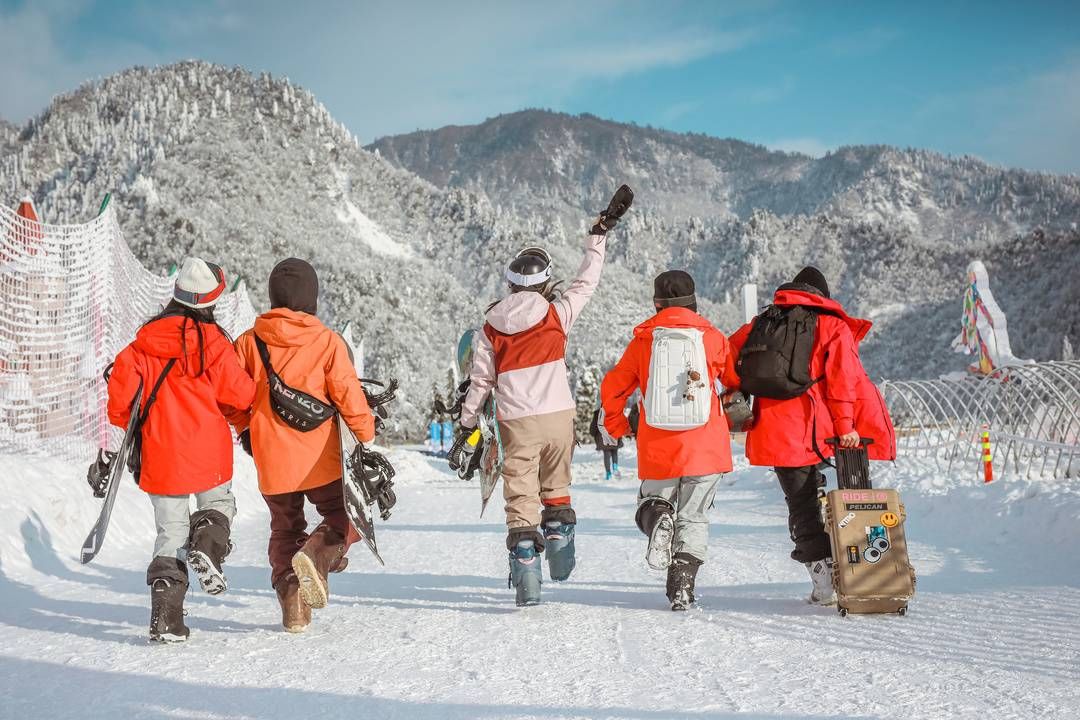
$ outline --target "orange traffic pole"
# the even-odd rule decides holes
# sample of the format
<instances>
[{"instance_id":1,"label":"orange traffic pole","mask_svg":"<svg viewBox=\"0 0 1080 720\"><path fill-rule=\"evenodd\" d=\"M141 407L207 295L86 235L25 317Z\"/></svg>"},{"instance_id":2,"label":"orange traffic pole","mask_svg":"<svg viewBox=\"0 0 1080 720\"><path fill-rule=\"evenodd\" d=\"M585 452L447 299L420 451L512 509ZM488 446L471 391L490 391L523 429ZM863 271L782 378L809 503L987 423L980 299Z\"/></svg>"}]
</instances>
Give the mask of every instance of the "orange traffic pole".
<instances>
[{"instance_id":1,"label":"orange traffic pole","mask_svg":"<svg viewBox=\"0 0 1080 720\"><path fill-rule=\"evenodd\" d=\"M989 483L993 481L993 473L992 460L989 431L988 426L984 425L981 437L984 483Z\"/></svg>"}]
</instances>

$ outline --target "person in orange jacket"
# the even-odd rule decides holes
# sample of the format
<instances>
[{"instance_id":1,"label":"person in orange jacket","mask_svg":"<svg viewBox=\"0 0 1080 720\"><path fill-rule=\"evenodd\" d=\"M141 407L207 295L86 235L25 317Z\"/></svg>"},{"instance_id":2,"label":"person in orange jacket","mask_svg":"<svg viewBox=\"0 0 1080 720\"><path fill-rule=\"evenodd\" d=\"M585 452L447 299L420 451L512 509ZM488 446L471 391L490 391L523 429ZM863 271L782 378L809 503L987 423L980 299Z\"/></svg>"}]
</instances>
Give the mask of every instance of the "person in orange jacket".
<instances>
[{"instance_id":1,"label":"person in orange jacket","mask_svg":"<svg viewBox=\"0 0 1080 720\"><path fill-rule=\"evenodd\" d=\"M221 566L230 549L230 526L236 510L231 484L233 469L233 441L224 413L248 409L255 395L255 384L239 365L228 335L214 321L213 307L226 288L222 268L197 258L187 258L174 284L173 298L159 314L141 327L134 340L117 355L108 380L108 418L112 424L125 428L130 418L132 400L142 385L143 393L139 412L145 416L141 426L141 469L136 478L140 488L150 496L158 532L153 557L147 571L147 583L151 588L150 638L156 642L183 641L190 635L184 621L183 599L188 587L188 564L195 570L204 590L215 595L228 587ZM189 497L195 495L197 512L189 512Z\"/></svg>"},{"instance_id":2,"label":"person in orange jacket","mask_svg":"<svg viewBox=\"0 0 1080 720\"><path fill-rule=\"evenodd\" d=\"M318 278L311 264L292 257L277 264L269 277L270 311L257 317L254 328L240 336L235 343L242 365L255 379L257 389L246 430L241 439L256 463L260 488L272 518L268 552L272 572L271 581L281 605L283 626L290 632L302 632L311 621L311 608L324 608L328 599L328 573L345 569L348 547L359 538L349 522L344 505L339 442L335 421L327 421L305 433L293 428L273 411L268 376L256 342L261 340L266 346L271 367L285 384L337 409L338 422L343 421L362 443L373 440L376 426L347 346L341 336L326 327L317 317ZM314 506L323 521L308 535L304 509L305 500Z\"/></svg>"},{"instance_id":3,"label":"person in orange jacket","mask_svg":"<svg viewBox=\"0 0 1080 720\"><path fill-rule=\"evenodd\" d=\"M755 325L764 315L785 321L790 308L809 309L814 327L807 360L801 361L810 385L796 396L784 399L755 395L753 410L754 417L745 442L746 455L752 465L774 467L788 506L790 536L795 545L790 557L806 566L814 586L808 601L819 605L835 602L831 579L831 550L821 517L818 495L826 480L820 470L834 451L828 440L836 436L842 448L858 447L861 437L871 441L866 450L873 460L893 460L896 455L895 433L884 400L862 366L857 347L871 327L871 321L850 317L836 300L831 299L827 280L818 269L809 265L776 291L771 308L735 332L730 339L741 387L750 383L745 377L753 373L747 341Z\"/></svg>"},{"instance_id":4,"label":"person in orange jacket","mask_svg":"<svg viewBox=\"0 0 1080 720\"><path fill-rule=\"evenodd\" d=\"M666 593L673 610L683 610L693 603L696 573L707 557L708 514L719 478L732 469L729 429L714 386L718 378L724 386L736 384L726 337L697 312L694 278L682 270L662 272L654 281L655 315L637 327L623 356L601 383L602 425L613 441L631 434L630 422L623 412L629 397L639 388L644 398L637 431L638 472L641 483L635 522L649 540L646 558L650 567L668 569ZM665 375L668 356L678 356L677 381ZM685 412L688 407L700 408L696 415Z\"/></svg>"}]
</instances>

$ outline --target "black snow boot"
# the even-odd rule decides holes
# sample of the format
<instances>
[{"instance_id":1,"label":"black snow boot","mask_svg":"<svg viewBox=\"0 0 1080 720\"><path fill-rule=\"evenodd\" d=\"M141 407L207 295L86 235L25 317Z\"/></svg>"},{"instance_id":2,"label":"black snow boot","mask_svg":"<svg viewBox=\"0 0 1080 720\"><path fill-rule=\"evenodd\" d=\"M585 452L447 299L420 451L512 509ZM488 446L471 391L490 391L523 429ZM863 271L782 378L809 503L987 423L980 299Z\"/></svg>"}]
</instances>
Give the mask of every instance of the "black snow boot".
<instances>
[{"instance_id":1,"label":"black snow boot","mask_svg":"<svg viewBox=\"0 0 1080 720\"><path fill-rule=\"evenodd\" d=\"M702 561L686 553L676 553L668 569L666 592L672 611L683 611L695 603L694 591L696 575Z\"/></svg>"},{"instance_id":2,"label":"black snow boot","mask_svg":"<svg viewBox=\"0 0 1080 720\"><path fill-rule=\"evenodd\" d=\"M225 558L231 550L230 533L230 524L225 515L216 510L202 510L191 515L187 560L198 579L203 590L211 595L222 594L227 588L227 582L222 568Z\"/></svg>"},{"instance_id":3,"label":"black snow boot","mask_svg":"<svg viewBox=\"0 0 1080 720\"><path fill-rule=\"evenodd\" d=\"M147 582L151 589L151 613L149 635L151 642L183 642L189 637L189 630L184 623L185 612L183 608L184 597L188 588L187 571L185 565L175 558L155 557L147 572Z\"/></svg>"}]
</instances>

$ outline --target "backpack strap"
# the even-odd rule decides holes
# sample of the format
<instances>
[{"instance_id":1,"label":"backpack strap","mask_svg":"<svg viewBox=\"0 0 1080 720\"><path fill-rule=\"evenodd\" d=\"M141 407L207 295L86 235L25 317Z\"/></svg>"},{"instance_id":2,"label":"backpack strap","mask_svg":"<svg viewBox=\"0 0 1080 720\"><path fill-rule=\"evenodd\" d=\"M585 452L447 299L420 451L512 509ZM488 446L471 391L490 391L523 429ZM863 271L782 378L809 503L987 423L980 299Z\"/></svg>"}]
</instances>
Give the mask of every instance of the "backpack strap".
<instances>
[{"instance_id":1,"label":"backpack strap","mask_svg":"<svg viewBox=\"0 0 1080 720\"><path fill-rule=\"evenodd\" d=\"M151 407L156 400L157 395L166 377L176 363L177 358L170 358L161 373L158 377L147 400L143 410L139 415L139 424L140 428L147 420Z\"/></svg>"}]
</instances>

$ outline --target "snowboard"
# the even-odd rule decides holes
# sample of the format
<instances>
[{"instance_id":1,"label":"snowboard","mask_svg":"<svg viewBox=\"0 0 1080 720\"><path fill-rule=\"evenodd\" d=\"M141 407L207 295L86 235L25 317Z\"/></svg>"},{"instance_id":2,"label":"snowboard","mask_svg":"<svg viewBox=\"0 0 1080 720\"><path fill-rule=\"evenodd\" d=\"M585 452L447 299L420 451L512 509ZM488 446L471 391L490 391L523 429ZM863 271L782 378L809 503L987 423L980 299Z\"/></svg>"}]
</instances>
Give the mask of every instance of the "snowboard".
<instances>
[{"instance_id":1,"label":"snowboard","mask_svg":"<svg viewBox=\"0 0 1080 720\"><path fill-rule=\"evenodd\" d=\"M483 412L478 419L478 427L481 432L482 446L476 451L481 453L479 466L481 499L481 509L480 513L482 517L502 471L505 457L497 420L497 408L495 398L493 394L485 404ZM474 354L473 343L477 330L469 329L461 336L457 347L456 358L461 376L468 378ZM463 479L471 479L473 464L469 461L459 471L459 476ZM464 400L463 395L458 401Z\"/></svg>"},{"instance_id":2,"label":"snowboard","mask_svg":"<svg viewBox=\"0 0 1080 720\"><path fill-rule=\"evenodd\" d=\"M381 566L386 564L377 549L372 508L375 498L369 498L363 478L364 468L361 462L361 455L363 448L347 425L338 416L334 419L338 427L345 510L352 525Z\"/></svg>"},{"instance_id":3,"label":"snowboard","mask_svg":"<svg viewBox=\"0 0 1080 720\"><path fill-rule=\"evenodd\" d=\"M116 496L123 474L127 468L129 455L133 446L138 429L143 389L141 382L132 402L129 419L121 445L111 460L108 487L98 519L83 544L80 556L80 562L85 565L94 559L102 547L110 519Z\"/></svg>"},{"instance_id":4,"label":"snowboard","mask_svg":"<svg viewBox=\"0 0 1080 720\"><path fill-rule=\"evenodd\" d=\"M480 513L482 517L503 469L505 457L497 420L496 407L496 401L493 395L488 401L485 407L485 412L479 417L479 426L484 442L480 465L480 485L482 505Z\"/></svg>"}]
</instances>

